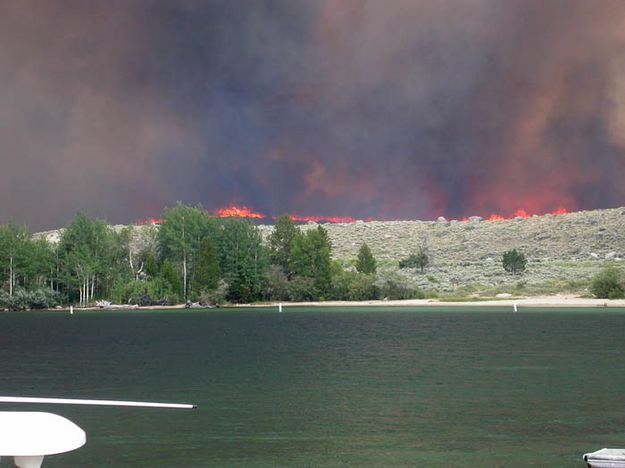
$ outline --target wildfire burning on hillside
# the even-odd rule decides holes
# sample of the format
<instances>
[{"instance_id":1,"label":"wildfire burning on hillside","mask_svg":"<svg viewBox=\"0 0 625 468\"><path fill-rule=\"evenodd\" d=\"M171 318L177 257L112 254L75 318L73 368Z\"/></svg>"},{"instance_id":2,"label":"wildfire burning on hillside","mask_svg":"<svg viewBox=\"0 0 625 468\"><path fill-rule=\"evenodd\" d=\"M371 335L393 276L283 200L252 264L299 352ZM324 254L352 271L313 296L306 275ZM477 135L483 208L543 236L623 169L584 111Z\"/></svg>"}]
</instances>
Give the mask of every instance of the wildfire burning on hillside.
<instances>
[{"instance_id":1,"label":"wildfire burning on hillside","mask_svg":"<svg viewBox=\"0 0 625 468\"><path fill-rule=\"evenodd\" d=\"M269 220L277 220L280 216L270 216L253 210L246 206L240 206L232 205L227 207L214 210L213 212L217 217L224 218L264 219ZM293 214L287 214L294 222L316 222L339 223L352 223L356 222L356 218L341 216L304 216Z\"/></svg>"},{"instance_id":2,"label":"wildfire burning on hillside","mask_svg":"<svg viewBox=\"0 0 625 468\"><path fill-rule=\"evenodd\" d=\"M218 209L212 211L212 214L207 213L208 217L229 218L236 218L260 220L265 220L268 222L276 221L280 216L270 216L256 211L246 206L242 206L230 205L230 206ZM318 223L355 223L358 219L347 216L305 216L292 214L288 214L289 218L297 223L315 222ZM491 222L503 221L518 218L528 218L534 215L542 215L546 214L557 215L567 214L569 211L563 207L559 207L548 213L529 213L524 209L518 209L510 216L506 216L494 213L482 219ZM139 225L158 225L162 223L162 220L158 218L144 218L135 223ZM364 221L393 221L388 219L382 220L377 220L373 218L368 218ZM460 222L466 222L470 220L470 216L459 219Z\"/></svg>"},{"instance_id":3,"label":"wildfire burning on hillside","mask_svg":"<svg viewBox=\"0 0 625 468\"><path fill-rule=\"evenodd\" d=\"M141 225L160 225L162 222L162 220L158 218L144 218L139 220L134 224Z\"/></svg>"},{"instance_id":4,"label":"wildfire burning on hillside","mask_svg":"<svg viewBox=\"0 0 625 468\"><path fill-rule=\"evenodd\" d=\"M524 209L517 209L512 216L508 217L498 214L492 214L485 219L488 221L501 221L518 218L529 218L531 215ZM563 207L558 207L558 208L549 213L541 213L543 214L560 215L567 214L568 210Z\"/></svg>"},{"instance_id":5,"label":"wildfire burning on hillside","mask_svg":"<svg viewBox=\"0 0 625 468\"><path fill-rule=\"evenodd\" d=\"M318 222L341 223L352 223L356 222L356 219L351 217L321 216L301 216L289 214L290 219L296 222ZM277 217L273 217L273 219L277 219Z\"/></svg>"},{"instance_id":6,"label":"wildfire burning on hillside","mask_svg":"<svg viewBox=\"0 0 625 468\"><path fill-rule=\"evenodd\" d=\"M233 205L228 207L218 209L214 211L217 217L224 218L235 218L258 219L262 219L267 217L263 214L256 212L245 206L238 207Z\"/></svg>"}]
</instances>

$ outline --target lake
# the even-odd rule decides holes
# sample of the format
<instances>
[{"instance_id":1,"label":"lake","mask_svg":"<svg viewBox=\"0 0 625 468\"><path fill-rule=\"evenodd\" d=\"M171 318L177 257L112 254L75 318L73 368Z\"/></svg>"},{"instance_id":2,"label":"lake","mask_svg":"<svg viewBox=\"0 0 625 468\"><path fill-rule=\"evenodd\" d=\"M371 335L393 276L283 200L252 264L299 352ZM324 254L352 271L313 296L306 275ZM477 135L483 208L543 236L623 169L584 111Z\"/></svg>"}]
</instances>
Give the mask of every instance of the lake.
<instances>
[{"instance_id":1,"label":"lake","mask_svg":"<svg viewBox=\"0 0 625 468\"><path fill-rule=\"evenodd\" d=\"M92 466L166 466L415 466L583 466L581 454L604 447L625 447L625 309L522 309L516 314L507 308L287 308L280 314L274 309L221 309L206 311L144 311L59 313L0 313L0 394L11 395L185 402L199 405L194 411L36 405L2 405L1 410L53 411L74 421L87 432L87 445L77 451L46 458L43 467Z\"/></svg>"}]
</instances>

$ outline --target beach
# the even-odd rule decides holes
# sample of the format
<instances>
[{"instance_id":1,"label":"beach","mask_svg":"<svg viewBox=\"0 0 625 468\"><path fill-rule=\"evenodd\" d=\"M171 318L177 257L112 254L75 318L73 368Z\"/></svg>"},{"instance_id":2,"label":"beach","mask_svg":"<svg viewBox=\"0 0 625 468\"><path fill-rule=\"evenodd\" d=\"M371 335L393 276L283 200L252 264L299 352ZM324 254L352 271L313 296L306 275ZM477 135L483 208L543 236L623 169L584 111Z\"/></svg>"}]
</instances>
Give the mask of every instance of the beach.
<instances>
[{"instance_id":1,"label":"beach","mask_svg":"<svg viewBox=\"0 0 625 468\"><path fill-rule=\"evenodd\" d=\"M492 298L488 299L478 298L465 298L455 301L449 301L432 298L427 299L387 300L352 301L327 301L293 302L283 301L234 304L227 304L217 307L211 306L210 308L220 309L231 308L279 308L281 303L283 309L294 307L326 307L330 308L345 307L457 307L465 308L484 307L508 307L512 308L516 305L517 309L532 308L625 308L625 299L603 299L582 297L571 294L544 295L543 296ZM114 304L109 308L95 307L73 307L73 311L115 310L120 311L129 310L173 310L186 309L185 303L170 305L158 305L130 307L124 307ZM70 311L69 306L48 310L57 311ZM189 309L208 309L203 307L194 306Z\"/></svg>"},{"instance_id":2,"label":"beach","mask_svg":"<svg viewBox=\"0 0 625 468\"><path fill-rule=\"evenodd\" d=\"M358 301L334 301L312 302L282 302L283 308L295 306L302 307L357 307L361 306L365 307L372 306L378 307L391 306L403 307L407 306L424 307L498 307L507 306L512 307L516 304L518 308L525 307L557 308L562 307L583 307L587 308L598 307L625 307L625 299L614 300L578 297L574 295L555 295L553 296L513 297L502 299L498 298L490 300L477 300L447 301L435 299L386 300ZM278 307L279 302L268 304L239 304L234 307L267 306L273 306Z\"/></svg>"},{"instance_id":3,"label":"beach","mask_svg":"<svg viewBox=\"0 0 625 468\"><path fill-rule=\"evenodd\" d=\"M434 299L384 300L350 301L282 302L265 302L241 304L228 304L221 307L226 308L273 307L278 308L281 303L283 308L291 307L408 307L503 307L508 306L512 308L516 304L518 308L528 307L553 308L565 308L574 307L589 308L598 307L602 308L609 307L616 308L625 307L625 299L613 300L581 297L569 294L560 295L521 297L494 298L489 300L471 299L456 301L449 301ZM170 306L141 306L139 310L185 309L184 303Z\"/></svg>"}]
</instances>

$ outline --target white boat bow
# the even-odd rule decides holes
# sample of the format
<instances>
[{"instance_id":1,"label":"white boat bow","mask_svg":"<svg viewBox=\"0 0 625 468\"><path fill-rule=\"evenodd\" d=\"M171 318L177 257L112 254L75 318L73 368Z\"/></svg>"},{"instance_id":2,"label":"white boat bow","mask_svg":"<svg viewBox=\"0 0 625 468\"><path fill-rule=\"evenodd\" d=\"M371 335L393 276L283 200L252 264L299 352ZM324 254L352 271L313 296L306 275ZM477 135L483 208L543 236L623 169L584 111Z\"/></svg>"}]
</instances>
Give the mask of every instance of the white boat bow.
<instances>
[{"instance_id":1,"label":"white boat bow","mask_svg":"<svg viewBox=\"0 0 625 468\"><path fill-rule=\"evenodd\" d=\"M0 458L4 456L14 457L15 465L21 468L39 468L45 456L62 453L74 450L86 444L86 434L81 428L71 421L61 416L52 413L38 412L0 411ZM0 403L29 404L57 404L157 408L186 409L195 409L196 405L189 404L107 400L24 397L0 396Z\"/></svg>"},{"instance_id":2,"label":"white boat bow","mask_svg":"<svg viewBox=\"0 0 625 468\"><path fill-rule=\"evenodd\" d=\"M23 468L39 468L43 462L44 456L62 453L74 450L86 444L86 434L81 428L69 420L56 414L41 412L25 412L1 411L0 416L0 456L13 456L16 466Z\"/></svg>"}]
</instances>

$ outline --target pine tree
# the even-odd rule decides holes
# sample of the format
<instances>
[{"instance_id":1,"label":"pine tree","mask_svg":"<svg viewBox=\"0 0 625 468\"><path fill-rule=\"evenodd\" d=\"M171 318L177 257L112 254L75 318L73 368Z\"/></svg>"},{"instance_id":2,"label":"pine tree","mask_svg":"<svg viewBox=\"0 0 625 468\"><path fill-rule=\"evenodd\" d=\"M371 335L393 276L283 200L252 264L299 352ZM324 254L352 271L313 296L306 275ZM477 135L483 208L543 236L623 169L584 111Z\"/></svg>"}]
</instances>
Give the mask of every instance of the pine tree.
<instances>
[{"instance_id":1,"label":"pine tree","mask_svg":"<svg viewBox=\"0 0 625 468\"><path fill-rule=\"evenodd\" d=\"M306 233L295 237L292 244L291 255L289 261L289 268L293 274L302 278L308 278L313 280L313 290L311 293L315 299L321 299L329 294L331 285L331 245L326 230L320 226L316 229L307 231Z\"/></svg>"},{"instance_id":2,"label":"pine tree","mask_svg":"<svg viewBox=\"0 0 625 468\"><path fill-rule=\"evenodd\" d=\"M502 260L503 268L507 271L515 275L522 272L526 269L527 259L523 253L514 249L504 252Z\"/></svg>"},{"instance_id":3,"label":"pine tree","mask_svg":"<svg viewBox=\"0 0 625 468\"><path fill-rule=\"evenodd\" d=\"M280 266L285 274L289 275L289 259L291 251L291 247L293 240L300 232L294 221L287 215L283 215L277 221L273 231L269 237L270 259L272 264Z\"/></svg>"},{"instance_id":4,"label":"pine tree","mask_svg":"<svg viewBox=\"0 0 625 468\"><path fill-rule=\"evenodd\" d=\"M366 243L364 243L359 250L358 256L356 264L356 270L360 273L367 274L371 274L376 272L377 267L377 263L370 249Z\"/></svg>"}]
</instances>

